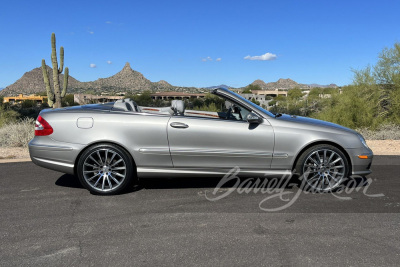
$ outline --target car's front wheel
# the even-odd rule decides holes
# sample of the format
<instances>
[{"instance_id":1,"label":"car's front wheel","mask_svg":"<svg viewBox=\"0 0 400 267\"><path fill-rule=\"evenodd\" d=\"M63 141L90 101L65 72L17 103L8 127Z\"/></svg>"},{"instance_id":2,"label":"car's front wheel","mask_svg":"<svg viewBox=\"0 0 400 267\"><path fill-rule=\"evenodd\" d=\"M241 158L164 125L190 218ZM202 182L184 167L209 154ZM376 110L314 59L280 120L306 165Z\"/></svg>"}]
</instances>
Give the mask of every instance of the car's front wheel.
<instances>
[{"instance_id":1,"label":"car's front wheel","mask_svg":"<svg viewBox=\"0 0 400 267\"><path fill-rule=\"evenodd\" d=\"M130 155L119 147L111 144L100 144L88 148L81 156L79 159L77 167L77 172L79 179L83 186L93 193L97 194L106 195L116 194L126 189L133 179L134 169Z\"/></svg>"},{"instance_id":2,"label":"car's front wheel","mask_svg":"<svg viewBox=\"0 0 400 267\"><path fill-rule=\"evenodd\" d=\"M296 172L300 174L300 178L304 189L309 189L320 192L328 192L337 189L342 183L349 173L349 164L347 159L343 152L334 146L326 144L322 144L311 147L302 154L297 162L296 168Z\"/></svg>"}]
</instances>

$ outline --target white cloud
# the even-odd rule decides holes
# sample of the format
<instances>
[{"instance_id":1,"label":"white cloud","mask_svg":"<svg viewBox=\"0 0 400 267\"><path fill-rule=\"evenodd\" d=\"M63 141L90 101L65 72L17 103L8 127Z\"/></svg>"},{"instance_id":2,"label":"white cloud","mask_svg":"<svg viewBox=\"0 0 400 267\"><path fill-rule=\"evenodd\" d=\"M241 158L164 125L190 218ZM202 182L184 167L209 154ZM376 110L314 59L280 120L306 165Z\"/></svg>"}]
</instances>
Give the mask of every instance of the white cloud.
<instances>
[{"instance_id":1,"label":"white cloud","mask_svg":"<svg viewBox=\"0 0 400 267\"><path fill-rule=\"evenodd\" d=\"M94 34L94 32L93 31L89 31L88 30L89 34Z\"/></svg>"},{"instance_id":2,"label":"white cloud","mask_svg":"<svg viewBox=\"0 0 400 267\"><path fill-rule=\"evenodd\" d=\"M246 60L256 60L265 61L274 60L278 57L276 55L268 52L269 53L266 53L260 56L252 56L249 55L243 58Z\"/></svg>"},{"instance_id":3,"label":"white cloud","mask_svg":"<svg viewBox=\"0 0 400 267\"><path fill-rule=\"evenodd\" d=\"M223 59L221 58L217 58L216 61L221 61Z\"/></svg>"},{"instance_id":4,"label":"white cloud","mask_svg":"<svg viewBox=\"0 0 400 267\"><path fill-rule=\"evenodd\" d=\"M90 64L90 68L96 68L96 64L92 63Z\"/></svg>"},{"instance_id":5,"label":"white cloud","mask_svg":"<svg viewBox=\"0 0 400 267\"><path fill-rule=\"evenodd\" d=\"M208 61L212 61L212 58L208 56L207 58L202 58L203 63L204 62Z\"/></svg>"},{"instance_id":6,"label":"white cloud","mask_svg":"<svg viewBox=\"0 0 400 267\"><path fill-rule=\"evenodd\" d=\"M108 64L112 64L112 61L108 60L107 63Z\"/></svg>"},{"instance_id":7,"label":"white cloud","mask_svg":"<svg viewBox=\"0 0 400 267\"><path fill-rule=\"evenodd\" d=\"M111 21L107 21L104 23L108 24L112 24L112 22Z\"/></svg>"}]
</instances>

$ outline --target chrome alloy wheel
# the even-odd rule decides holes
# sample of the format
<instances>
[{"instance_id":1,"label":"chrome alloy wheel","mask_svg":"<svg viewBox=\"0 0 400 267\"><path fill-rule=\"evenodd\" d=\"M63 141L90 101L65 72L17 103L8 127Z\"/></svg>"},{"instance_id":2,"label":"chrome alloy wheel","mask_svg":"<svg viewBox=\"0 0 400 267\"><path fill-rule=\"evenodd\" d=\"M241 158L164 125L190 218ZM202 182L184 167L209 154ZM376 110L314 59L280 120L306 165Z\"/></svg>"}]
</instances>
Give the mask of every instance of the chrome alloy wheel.
<instances>
[{"instance_id":1,"label":"chrome alloy wheel","mask_svg":"<svg viewBox=\"0 0 400 267\"><path fill-rule=\"evenodd\" d=\"M340 185L347 171L345 161L338 153L332 150L328 149L321 149L312 152L306 159L303 166L303 175L306 180L307 184L313 188L319 191L328 191L333 189Z\"/></svg>"},{"instance_id":2,"label":"chrome alloy wheel","mask_svg":"<svg viewBox=\"0 0 400 267\"><path fill-rule=\"evenodd\" d=\"M117 152L111 149L105 148L101 148L91 152L86 158L83 164L83 176L87 184L95 190L97 191L106 192L112 190L116 190L123 183L127 176L127 166L125 161L122 156Z\"/></svg>"}]
</instances>

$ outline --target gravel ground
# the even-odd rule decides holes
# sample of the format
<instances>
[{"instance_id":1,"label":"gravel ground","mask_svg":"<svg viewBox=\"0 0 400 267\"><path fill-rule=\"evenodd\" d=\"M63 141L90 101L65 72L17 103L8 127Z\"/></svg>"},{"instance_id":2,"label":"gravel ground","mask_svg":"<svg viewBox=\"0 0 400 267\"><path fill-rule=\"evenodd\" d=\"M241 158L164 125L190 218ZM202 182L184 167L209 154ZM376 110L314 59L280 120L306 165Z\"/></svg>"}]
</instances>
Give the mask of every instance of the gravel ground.
<instances>
[{"instance_id":1,"label":"gravel ground","mask_svg":"<svg viewBox=\"0 0 400 267\"><path fill-rule=\"evenodd\" d=\"M400 155L400 140L367 140L367 143L373 151L375 155ZM0 160L11 159L18 159L29 158L28 148L16 147L0 147Z\"/></svg>"}]
</instances>

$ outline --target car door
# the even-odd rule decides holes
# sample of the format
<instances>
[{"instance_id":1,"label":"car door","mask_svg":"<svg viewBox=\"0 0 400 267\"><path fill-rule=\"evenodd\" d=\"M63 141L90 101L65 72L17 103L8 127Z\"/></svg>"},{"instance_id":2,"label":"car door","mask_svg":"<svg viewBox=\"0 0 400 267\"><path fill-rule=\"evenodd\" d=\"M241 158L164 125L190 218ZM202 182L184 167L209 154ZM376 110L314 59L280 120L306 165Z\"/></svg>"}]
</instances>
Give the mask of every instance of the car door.
<instances>
[{"instance_id":1,"label":"car door","mask_svg":"<svg viewBox=\"0 0 400 267\"><path fill-rule=\"evenodd\" d=\"M272 127L266 120L260 124L250 124L246 121L240 121L208 118L181 116L172 116L167 126L168 132L168 139L174 168L231 168L237 166L243 169L268 169L270 167L274 144L274 135Z\"/></svg>"}]
</instances>

